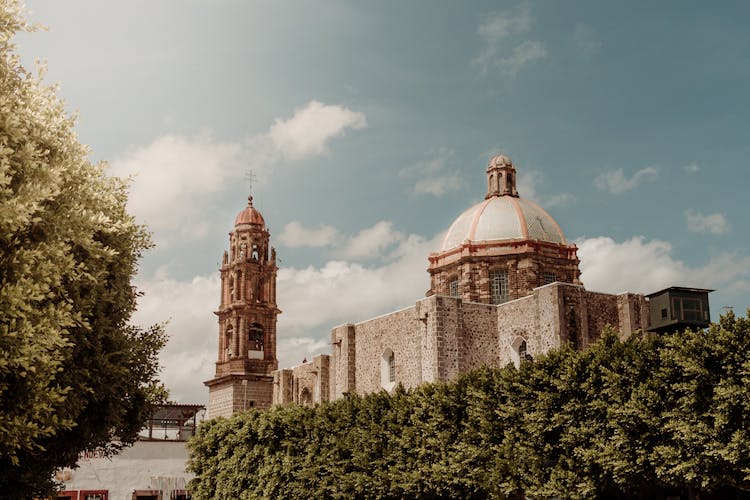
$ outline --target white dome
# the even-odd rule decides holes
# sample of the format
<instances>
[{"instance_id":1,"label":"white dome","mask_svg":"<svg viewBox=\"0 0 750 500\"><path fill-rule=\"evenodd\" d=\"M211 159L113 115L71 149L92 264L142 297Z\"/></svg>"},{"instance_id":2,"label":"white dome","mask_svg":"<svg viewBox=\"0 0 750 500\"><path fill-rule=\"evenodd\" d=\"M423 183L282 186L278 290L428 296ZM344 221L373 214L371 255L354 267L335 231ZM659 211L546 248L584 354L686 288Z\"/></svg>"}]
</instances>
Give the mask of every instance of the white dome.
<instances>
[{"instance_id":1,"label":"white dome","mask_svg":"<svg viewBox=\"0 0 750 500\"><path fill-rule=\"evenodd\" d=\"M560 244L566 244L565 238L559 226L549 214L533 202L515 196L493 196L475 205L464 212L456 219L450 227L441 245L440 252L448 250L459 246L467 240L472 243L512 240L536 240Z\"/></svg>"}]
</instances>

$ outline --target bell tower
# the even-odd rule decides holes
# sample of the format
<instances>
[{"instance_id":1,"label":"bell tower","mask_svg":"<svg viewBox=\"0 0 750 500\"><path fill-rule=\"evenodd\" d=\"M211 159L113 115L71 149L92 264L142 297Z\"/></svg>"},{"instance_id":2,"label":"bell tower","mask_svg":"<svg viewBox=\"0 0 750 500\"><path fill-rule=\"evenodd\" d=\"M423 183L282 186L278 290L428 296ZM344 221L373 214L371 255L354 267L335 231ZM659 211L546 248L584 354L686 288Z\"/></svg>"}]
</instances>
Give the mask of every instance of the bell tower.
<instances>
[{"instance_id":1,"label":"bell tower","mask_svg":"<svg viewBox=\"0 0 750 500\"><path fill-rule=\"evenodd\" d=\"M273 380L272 372L278 368L278 361L276 357L276 323L279 310L276 303L276 278L277 270L275 249L269 246L270 233L261 214L253 205L253 199L250 195L247 207L236 216L233 232L229 232L229 251L224 252L220 270L221 280L220 306L215 313L218 317L218 354L214 378L204 383L209 389L208 417L212 418L220 416L228 417L236 413L253 408L266 408L271 405Z\"/></svg>"}]
</instances>

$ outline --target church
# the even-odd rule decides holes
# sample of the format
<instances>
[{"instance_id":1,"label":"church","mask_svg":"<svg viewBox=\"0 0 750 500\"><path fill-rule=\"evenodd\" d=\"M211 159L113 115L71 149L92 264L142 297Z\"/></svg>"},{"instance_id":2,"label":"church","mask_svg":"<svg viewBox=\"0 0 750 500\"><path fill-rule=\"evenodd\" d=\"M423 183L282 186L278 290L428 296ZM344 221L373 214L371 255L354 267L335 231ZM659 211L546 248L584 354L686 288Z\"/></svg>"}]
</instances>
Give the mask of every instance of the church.
<instances>
[{"instance_id":1,"label":"church","mask_svg":"<svg viewBox=\"0 0 750 500\"><path fill-rule=\"evenodd\" d=\"M309 405L337 399L352 391L361 394L394 389L399 383L409 389L428 382L447 381L483 366L500 367L520 363L568 343L581 350L596 342L608 325L623 338L635 331L665 332L688 326L701 328L709 325L708 289L672 287L647 295L624 292L616 295L586 290L581 282L577 246L567 241L559 225L542 207L518 195L516 169L510 158L501 154L491 159L486 169L487 189L485 199L461 213L451 224L438 251L427 256L430 287L425 297L402 309L378 317L334 327L331 332L331 351L294 367L279 369L276 357L276 317L281 312L276 303L276 252L269 244L270 235L263 218L249 197L248 206L237 215L221 265L221 297L218 311L217 359L215 377L204 384L209 388L208 417L227 416L249 409L292 403Z\"/></svg>"}]
</instances>

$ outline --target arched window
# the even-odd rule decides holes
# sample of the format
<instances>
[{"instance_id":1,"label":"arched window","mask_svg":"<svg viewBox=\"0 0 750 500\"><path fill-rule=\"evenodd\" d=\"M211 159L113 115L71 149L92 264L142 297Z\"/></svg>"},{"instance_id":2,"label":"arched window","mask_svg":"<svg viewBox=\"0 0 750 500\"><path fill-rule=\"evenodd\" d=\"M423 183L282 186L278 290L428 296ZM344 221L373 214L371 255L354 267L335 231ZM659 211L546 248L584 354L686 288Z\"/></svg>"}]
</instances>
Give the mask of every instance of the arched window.
<instances>
[{"instance_id":1,"label":"arched window","mask_svg":"<svg viewBox=\"0 0 750 500\"><path fill-rule=\"evenodd\" d=\"M391 348L384 349L381 359L381 386L388 391L392 390L396 384L396 372L395 355Z\"/></svg>"},{"instance_id":2,"label":"arched window","mask_svg":"<svg viewBox=\"0 0 750 500\"><path fill-rule=\"evenodd\" d=\"M521 364L528 359L532 358L528 353L527 343L524 337L517 336L510 346L510 356L511 360L516 368L520 368Z\"/></svg>"},{"instance_id":3,"label":"arched window","mask_svg":"<svg viewBox=\"0 0 750 500\"><path fill-rule=\"evenodd\" d=\"M234 277L230 277L228 285L229 297L229 299L230 303L235 301L235 291L234 287L235 285L234 281Z\"/></svg>"},{"instance_id":4,"label":"arched window","mask_svg":"<svg viewBox=\"0 0 750 500\"><path fill-rule=\"evenodd\" d=\"M299 402L301 405L312 406L313 401L312 400L312 394L309 388L308 387L304 387L301 391L299 397Z\"/></svg>"},{"instance_id":5,"label":"arched window","mask_svg":"<svg viewBox=\"0 0 750 500\"><path fill-rule=\"evenodd\" d=\"M233 338L233 328L231 324L225 329L225 344L224 342L225 350L225 356L227 360L231 358L233 354L232 344Z\"/></svg>"},{"instance_id":6,"label":"arched window","mask_svg":"<svg viewBox=\"0 0 750 500\"><path fill-rule=\"evenodd\" d=\"M254 323L250 325L248 334L249 348L251 350L259 351L263 351L264 347L264 333L262 325Z\"/></svg>"},{"instance_id":7,"label":"arched window","mask_svg":"<svg viewBox=\"0 0 750 500\"><path fill-rule=\"evenodd\" d=\"M236 292L236 296L238 300L242 300L243 298L243 275L241 271L238 271L237 275Z\"/></svg>"}]
</instances>

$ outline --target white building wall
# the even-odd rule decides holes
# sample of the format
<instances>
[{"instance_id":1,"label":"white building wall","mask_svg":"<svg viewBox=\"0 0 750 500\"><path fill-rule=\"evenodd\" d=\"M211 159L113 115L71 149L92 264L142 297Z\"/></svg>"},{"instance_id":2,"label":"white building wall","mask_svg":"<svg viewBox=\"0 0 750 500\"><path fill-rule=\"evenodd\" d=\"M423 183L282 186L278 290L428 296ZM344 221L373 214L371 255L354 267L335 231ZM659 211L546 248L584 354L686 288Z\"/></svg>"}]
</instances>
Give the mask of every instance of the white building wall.
<instances>
[{"instance_id":1,"label":"white building wall","mask_svg":"<svg viewBox=\"0 0 750 500\"><path fill-rule=\"evenodd\" d=\"M64 490L69 491L92 490L108 490L108 500L131 500L133 490L161 489L165 493L162 498L169 498L172 489L185 489L187 482L195 476L185 471L189 454L185 442L165 441L138 441L132 446L124 450L118 455L108 458L93 456L79 460L77 469L63 471L59 476L63 479Z\"/></svg>"}]
</instances>

